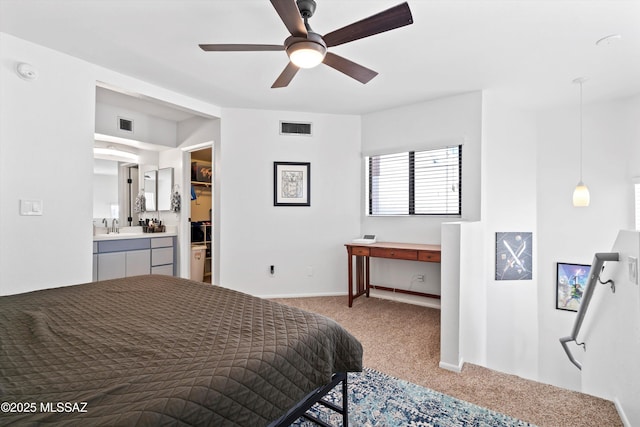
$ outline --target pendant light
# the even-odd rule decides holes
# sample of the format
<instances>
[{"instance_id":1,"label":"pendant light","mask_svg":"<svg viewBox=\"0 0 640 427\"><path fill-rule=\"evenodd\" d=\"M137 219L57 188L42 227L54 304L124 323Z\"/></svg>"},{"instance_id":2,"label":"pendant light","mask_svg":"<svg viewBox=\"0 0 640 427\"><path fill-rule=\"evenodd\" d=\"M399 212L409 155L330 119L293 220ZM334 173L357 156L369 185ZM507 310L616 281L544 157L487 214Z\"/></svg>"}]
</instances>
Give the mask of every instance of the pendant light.
<instances>
[{"instance_id":1,"label":"pendant light","mask_svg":"<svg viewBox=\"0 0 640 427\"><path fill-rule=\"evenodd\" d=\"M583 182L582 176L583 162L582 158L583 146L583 127L582 123L583 115L583 109L582 86L587 79L583 77L573 79L573 83L580 84L580 147L579 151L580 173L579 181L573 192L573 207L588 207L590 202L590 196L588 188Z\"/></svg>"}]
</instances>

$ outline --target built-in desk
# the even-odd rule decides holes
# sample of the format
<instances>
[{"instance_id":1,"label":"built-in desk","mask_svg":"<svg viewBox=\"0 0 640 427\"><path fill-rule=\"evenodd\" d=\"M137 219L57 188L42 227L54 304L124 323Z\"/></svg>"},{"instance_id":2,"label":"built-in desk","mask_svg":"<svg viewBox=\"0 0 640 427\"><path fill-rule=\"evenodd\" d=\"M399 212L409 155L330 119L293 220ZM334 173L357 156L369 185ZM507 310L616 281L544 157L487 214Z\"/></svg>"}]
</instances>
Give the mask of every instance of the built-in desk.
<instances>
[{"instance_id":1,"label":"built-in desk","mask_svg":"<svg viewBox=\"0 0 640 427\"><path fill-rule=\"evenodd\" d=\"M370 257L397 259L439 263L441 258L441 245L418 244L385 242L380 242L372 244L363 244L351 243L345 244L348 252L348 283L349 307L351 307L354 299L364 294L368 297L370 289L377 289L407 294L423 296L440 299L439 295L431 294L420 292L370 284ZM353 285L353 257L356 256L356 289L354 293Z\"/></svg>"}]
</instances>

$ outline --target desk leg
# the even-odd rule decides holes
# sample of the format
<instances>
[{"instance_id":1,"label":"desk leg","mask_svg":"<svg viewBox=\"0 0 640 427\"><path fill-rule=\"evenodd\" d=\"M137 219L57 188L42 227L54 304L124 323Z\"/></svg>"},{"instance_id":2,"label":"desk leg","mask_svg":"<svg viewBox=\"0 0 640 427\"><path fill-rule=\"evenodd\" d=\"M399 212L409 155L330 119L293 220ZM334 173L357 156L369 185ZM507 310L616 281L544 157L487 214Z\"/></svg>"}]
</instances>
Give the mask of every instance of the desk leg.
<instances>
[{"instance_id":1,"label":"desk leg","mask_svg":"<svg viewBox=\"0 0 640 427\"><path fill-rule=\"evenodd\" d=\"M353 255L352 251L348 249L348 301L349 307L352 307L354 299L364 294L369 297L370 280L369 277L369 256L364 256L356 255L355 274L356 283L355 284L355 290L354 292L353 274L354 276L353 265Z\"/></svg>"},{"instance_id":2,"label":"desk leg","mask_svg":"<svg viewBox=\"0 0 640 427\"><path fill-rule=\"evenodd\" d=\"M363 294L365 290L365 282L364 273L363 256L356 256L356 296L359 296Z\"/></svg>"},{"instance_id":3,"label":"desk leg","mask_svg":"<svg viewBox=\"0 0 640 427\"><path fill-rule=\"evenodd\" d=\"M352 253L351 249L348 249L348 306L352 308L353 298L353 276L352 257Z\"/></svg>"},{"instance_id":4,"label":"desk leg","mask_svg":"<svg viewBox=\"0 0 640 427\"><path fill-rule=\"evenodd\" d=\"M366 258L366 264L365 277L366 295L367 299L370 295L370 257L368 256L364 258Z\"/></svg>"}]
</instances>

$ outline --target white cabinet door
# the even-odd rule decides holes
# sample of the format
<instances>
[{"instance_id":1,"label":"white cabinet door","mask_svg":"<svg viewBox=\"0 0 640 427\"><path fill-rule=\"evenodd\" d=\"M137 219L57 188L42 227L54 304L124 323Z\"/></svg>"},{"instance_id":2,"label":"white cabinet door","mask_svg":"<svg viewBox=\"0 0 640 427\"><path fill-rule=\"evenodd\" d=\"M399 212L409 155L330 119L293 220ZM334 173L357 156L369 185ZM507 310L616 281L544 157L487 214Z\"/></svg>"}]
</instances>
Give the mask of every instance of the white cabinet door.
<instances>
[{"instance_id":1,"label":"white cabinet door","mask_svg":"<svg viewBox=\"0 0 640 427\"><path fill-rule=\"evenodd\" d=\"M164 248L152 249L152 266L157 266L161 265L172 264L174 255L173 252L173 247Z\"/></svg>"},{"instance_id":2,"label":"white cabinet door","mask_svg":"<svg viewBox=\"0 0 640 427\"><path fill-rule=\"evenodd\" d=\"M99 280L105 280L125 277L126 271L126 259L125 252L114 252L112 253L103 253L97 255L98 263L97 276Z\"/></svg>"},{"instance_id":3,"label":"white cabinet door","mask_svg":"<svg viewBox=\"0 0 640 427\"><path fill-rule=\"evenodd\" d=\"M167 264L169 265L153 266L151 269L151 273L154 274L173 276L173 264Z\"/></svg>"},{"instance_id":4,"label":"white cabinet door","mask_svg":"<svg viewBox=\"0 0 640 427\"><path fill-rule=\"evenodd\" d=\"M144 250L128 251L126 253L126 277L132 276L149 274L151 270L151 254L149 248Z\"/></svg>"}]
</instances>

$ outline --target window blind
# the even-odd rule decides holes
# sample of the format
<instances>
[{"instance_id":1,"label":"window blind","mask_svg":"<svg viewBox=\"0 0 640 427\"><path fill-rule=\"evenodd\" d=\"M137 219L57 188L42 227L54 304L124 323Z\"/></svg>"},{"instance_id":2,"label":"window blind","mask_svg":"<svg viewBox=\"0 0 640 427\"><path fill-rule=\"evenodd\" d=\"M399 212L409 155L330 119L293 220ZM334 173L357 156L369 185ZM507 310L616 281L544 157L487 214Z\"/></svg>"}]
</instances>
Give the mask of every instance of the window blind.
<instances>
[{"instance_id":1,"label":"window blind","mask_svg":"<svg viewBox=\"0 0 640 427\"><path fill-rule=\"evenodd\" d=\"M462 145L452 147L421 151L412 151L367 157L368 172L368 215L461 215Z\"/></svg>"}]
</instances>

